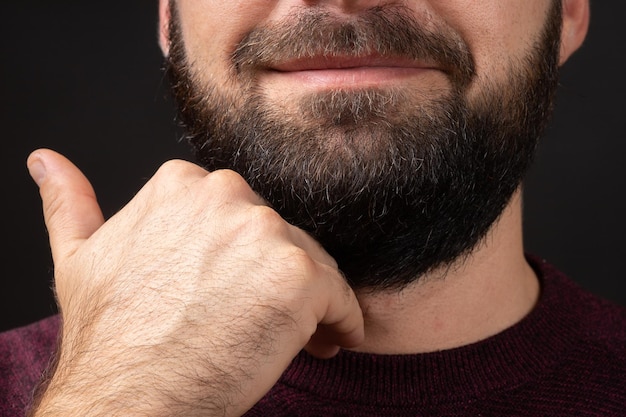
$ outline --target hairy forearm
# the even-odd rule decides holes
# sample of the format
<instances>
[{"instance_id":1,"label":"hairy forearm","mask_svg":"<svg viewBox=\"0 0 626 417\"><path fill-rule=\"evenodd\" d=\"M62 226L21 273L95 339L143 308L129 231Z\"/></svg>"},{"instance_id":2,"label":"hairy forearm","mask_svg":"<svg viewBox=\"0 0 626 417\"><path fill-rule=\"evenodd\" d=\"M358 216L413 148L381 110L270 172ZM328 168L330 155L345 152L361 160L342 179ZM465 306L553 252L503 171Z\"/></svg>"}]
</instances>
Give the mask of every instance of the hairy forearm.
<instances>
[{"instance_id":1,"label":"hairy forearm","mask_svg":"<svg viewBox=\"0 0 626 417\"><path fill-rule=\"evenodd\" d=\"M56 359L42 379L29 417L84 416L236 416L243 414L271 387L298 349L286 348L290 341L280 337L284 333L289 334L298 327L290 316L274 306L257 304L247 310L247 316L225 321L217 317L211 321L212 329L200 328L185 315L185 319L177 319L175 324L163 325L176 315L168 314L157 320L162 329L142 322L136 315L130 323L114 322L128 331L133 325L143 329L124 336L121 332L103 331L102 322L109 322L102 315L79 312L70 316L83 318L78 322L70 318L67 322ZM149 317L158 317L160 313L154 312Z\"/></svg>"},{"instance_id":2,"label":"hairy forearm","mask_svg":"<svg viewBox=\"0 0 626 417\"><path fill-rule=\"evenodd\" d=\"M159 357L153 352L120 352L107 358L98 357L98 352L84 352L84 357L66 358L59 354L58 365L52 368L50 374L42 379L30 417L83 416L166 416L177 415L196 416L218 416L235 415L228 412L233 408L229 396L223 393L238 391L233 372L225 372L204 360L203 369L192 369L191 361L197 366L197 361L185 360L165 352ZM191 354L187 347L186 354Z\"/></svg>"}]
</instances>

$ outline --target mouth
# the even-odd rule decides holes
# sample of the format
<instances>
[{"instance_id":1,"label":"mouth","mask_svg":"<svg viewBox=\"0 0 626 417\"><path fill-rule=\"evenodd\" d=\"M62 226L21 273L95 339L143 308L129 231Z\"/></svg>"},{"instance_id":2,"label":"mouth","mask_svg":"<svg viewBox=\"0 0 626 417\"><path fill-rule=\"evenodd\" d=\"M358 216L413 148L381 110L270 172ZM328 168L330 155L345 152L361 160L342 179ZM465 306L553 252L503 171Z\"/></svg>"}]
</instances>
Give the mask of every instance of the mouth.
<instances>
[{"instance_id":1,"label":"mouth","mask_svg":"<svg viewBox=\"0 0 626 417\"><path fill-rule=\"evenodd\" d=\"M329 87L361 87L373 85L378 86L399 81L408 77L413 77L433 71L444 72L441 68L430 62L422 62L400 57L385 57L379 55L357 56L325 56L303 57L267 66L267 72L275 77L291 79L305 85L313 85Z\"/></svg>"}]
</instances>

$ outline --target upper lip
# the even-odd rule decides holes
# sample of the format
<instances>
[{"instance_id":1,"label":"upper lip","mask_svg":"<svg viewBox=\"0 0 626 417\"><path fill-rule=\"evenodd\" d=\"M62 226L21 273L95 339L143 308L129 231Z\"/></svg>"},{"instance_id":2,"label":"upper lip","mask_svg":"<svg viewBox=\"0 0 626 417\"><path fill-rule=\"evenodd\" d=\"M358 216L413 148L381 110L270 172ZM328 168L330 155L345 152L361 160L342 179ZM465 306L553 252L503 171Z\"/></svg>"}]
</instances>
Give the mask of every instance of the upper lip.
<instances>
[{"instance_id":1,"label":"upper lip","mask_svg":"<svg viewBox=\"0 0 626 417\"><path fill-rule=\"evenodd\" d=\"M287 72L319 70L344 69L370 67L419 68L423 69L430 68L437 68L437 66L429 62L421 62L402 57L374 55L362 56L323 56L318 56L297 58L270 65L271 69L276 71Z\"/></svg>"}]
</instances>

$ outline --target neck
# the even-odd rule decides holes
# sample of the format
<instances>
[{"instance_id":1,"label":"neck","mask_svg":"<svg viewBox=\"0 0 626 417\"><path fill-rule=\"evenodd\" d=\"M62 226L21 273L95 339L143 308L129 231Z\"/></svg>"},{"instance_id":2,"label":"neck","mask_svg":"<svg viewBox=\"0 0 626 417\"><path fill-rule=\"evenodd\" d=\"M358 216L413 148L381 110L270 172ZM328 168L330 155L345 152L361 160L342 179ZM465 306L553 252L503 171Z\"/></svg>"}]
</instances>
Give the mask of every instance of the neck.
<instances>
[{"instance_id":1,"label":"neck","mask_svg":"<svg viewBox=\"0 0 626 417\"><path fill-rule=\"evenodd\" d=\"M537 300L539 293L539 284L533 271L526 261L523 251L521 194L519 190L483 241L471 254L450 267L432 273L399 292L375 293L363 291L357 294L364 313L366 340L357 350L366 352L384 354L423 353L454 348L473 343L494 335L517 323L530 312Z\"/></svg>"}]
</instances>

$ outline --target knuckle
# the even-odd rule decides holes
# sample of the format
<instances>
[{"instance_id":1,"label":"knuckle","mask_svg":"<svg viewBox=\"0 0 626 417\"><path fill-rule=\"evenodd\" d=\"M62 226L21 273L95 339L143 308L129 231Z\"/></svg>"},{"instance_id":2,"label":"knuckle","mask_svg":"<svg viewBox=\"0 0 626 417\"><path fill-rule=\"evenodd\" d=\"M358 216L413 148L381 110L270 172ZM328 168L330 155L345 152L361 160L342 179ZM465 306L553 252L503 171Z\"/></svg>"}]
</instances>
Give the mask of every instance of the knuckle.
<instances>
[{"instance_id":1,"label":"knuckle","mask_svg":"<svg viewBox=\"0 0 626 417\"><path fill-rule=\"evenodd\" d=\"M280 245L289 240L288 231L289 224L281 218L279 214L269 207L260 205L250 205L243 210L238 218L232 220L237 224L235 228L241 239L258 243L267 242L267 245L275 246Z\"/></svg>"},{"instance_id":2,"label":"knuckle","mask_svg":"<svg viewBox=\"0 0 626 417\"><path fill-rule=\"evenodd\" d=\"M249 218L262 233L267 232L274 232L285 233L288 225L286 221L274 210L267 206L254 205L249 210Z\"/></svg>"},{"instance_id":3,"label":"knuckle","mask_svg":"<svg viewBox=\"0 0 626 417\"><path fill-rule=\"evenodd\" d=\"M289 269L294 272L296 276L301 277L306 284L308 281L314 279L318 269L316 261L303 249L299 247L293 247L285 256L287 262L290 268Z\"/></svg>"},{"instance_id":4,"label":"knuckle","mask_svg":"<svg viewBox=\"0 0 626 417\"><path fill-rule=\"evenodd\" d=\"M165 162L160 166L154 176L154 178L158 180L162 179L171 180L186 177L193 175L197 176L207 174L206 170L190 162L178 159L174 159Z\"/></svg>"},{"instance_id":5,"label":"knuckle","mask_svg":"<svg viewBox=\"0 0 626 417\"><path fill-rule=\"evenodd\" d=\"M250 189L245 180L239 174L232 170L223 169L212 172L206 176L207 185L212 188L216 188L225 191L239 192Z\"/></svg>"}]
</instances>

